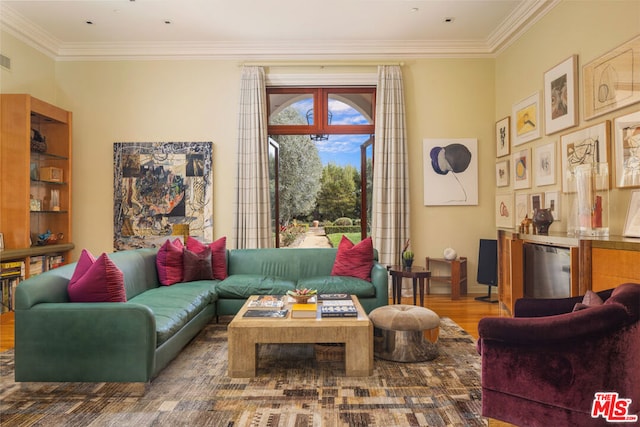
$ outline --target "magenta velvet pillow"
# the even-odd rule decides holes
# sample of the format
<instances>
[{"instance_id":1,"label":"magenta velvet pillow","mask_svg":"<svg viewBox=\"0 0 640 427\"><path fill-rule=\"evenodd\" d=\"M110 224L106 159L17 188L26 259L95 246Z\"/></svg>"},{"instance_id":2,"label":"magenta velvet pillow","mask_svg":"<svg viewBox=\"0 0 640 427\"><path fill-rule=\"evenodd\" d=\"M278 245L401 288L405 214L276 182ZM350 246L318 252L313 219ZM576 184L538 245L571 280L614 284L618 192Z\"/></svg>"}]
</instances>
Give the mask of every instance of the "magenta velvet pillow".
<instances>
[{"instance_id":1,"label":"magenta velvet pillow","mask_svg":"<svg viewBox=\"0 0 640 427\"><path fill-rule=\"evenodd\" d=\"M209 280L213 279L212 273L211 256L211 250L209 247L205 247L203 251L197 253L185 248L183 252L183 281L186 282L201 280Z\"/></svg>"},{"instance_id":2,"label":"magenta velvet pillow","mask_svg":"<svg viewBox=\"0 0 640 427\"><path fill-rule=\"evenodd\" d=\"M91 263L92 255L87 251L83 250L71 280L68 286L68 293L71 302L126 302L126 297L123 274L117 267L108 257L105 252Z\"/></svg>"},{"instance_id":3,"label":"magenta velvet pillow","mask_svg":"<svg viewBox=\"0 0 640 427\"><path fill-rule=\"evenodd\" d=\"M223 280L228 277L227 269L226 250L226 236L225 236L208 245L203 243L194 238L191 237L187 237L186 248L193 252L200 253L207 247L211 248L212 264L212 274L214 279Z\"/></svg>"},{"instance_id":4,"label":"magenta velvet pillow","mask_svg":"<svg viewBox=\"0 0 640 427\"><path fill-rule=\"evenodd\" d=\"M373 250L372 239L369 237L354 245L347 237L343 235L338 247L337 253L334 265L332 269L331 275L336 276L349 276L358 278L369 281L371 280L370 275L373 264Z\"/></svg>"},{"instance_id":5,"label":"magenta velvet pillow","mask_svg":"<svg viewBox=\"0 0 640 427\"><path fill-rule=\"evenodd\" d=\"M156 259L156 264L159 280L162 285L171 285L183 281L183 244L179 239L175 239L172 243L168 238L167 241L162 245L157 254Z\"/></svg>"},{"instance_id":6,"label":"magenta velvet pillow","mask_svg":"<svg viewBox=\"0 0 640 427\"><path fill-rule=\"evenodd\" d=\"M71 286L77 282L87 271L94 263L96 259L87 249L83 249L78 260L73 274L71 278L68 286Z\"/></svg>"}]
</instances>

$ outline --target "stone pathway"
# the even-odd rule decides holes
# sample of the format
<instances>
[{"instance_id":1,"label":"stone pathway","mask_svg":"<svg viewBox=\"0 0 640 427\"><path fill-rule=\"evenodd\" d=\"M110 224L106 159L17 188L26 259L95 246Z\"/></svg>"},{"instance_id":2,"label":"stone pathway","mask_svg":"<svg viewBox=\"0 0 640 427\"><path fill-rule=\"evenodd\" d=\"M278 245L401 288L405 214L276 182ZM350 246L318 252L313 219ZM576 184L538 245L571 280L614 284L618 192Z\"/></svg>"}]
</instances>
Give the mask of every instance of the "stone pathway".
<instances>
[{"instance_id":1,"label":"stone pathway","mask_svg":"<svg viewBox=\"0 0 640 427\"><path fill-rule=\"evenodd\" d=\"M322 227L308 229L310 230L306 232L303 239L297 247L304 248L328 248L332 247Z\"/></svg>"}]
</instances>

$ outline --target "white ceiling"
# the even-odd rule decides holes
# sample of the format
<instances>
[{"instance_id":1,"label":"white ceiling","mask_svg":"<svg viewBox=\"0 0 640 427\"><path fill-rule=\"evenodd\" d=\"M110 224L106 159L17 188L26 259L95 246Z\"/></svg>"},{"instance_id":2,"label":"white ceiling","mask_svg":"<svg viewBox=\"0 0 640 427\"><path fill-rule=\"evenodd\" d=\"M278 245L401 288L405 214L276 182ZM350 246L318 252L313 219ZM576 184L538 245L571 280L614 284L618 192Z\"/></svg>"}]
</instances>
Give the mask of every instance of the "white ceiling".
<instances>
[{"instance_id":1,"label":"white ceiling","mask_svg":"<svg viewBox=\"0 0 640 427\"><path fill-rule=\"evenodd\" d=\"M74 0L68 1L2 0L0 4L0 24L4 30L58 60L149 58L201 58L259 60L385 59L434 57L491 56L507 46L532 24L556 5L559 0Z\"/></svg>"}]
</instances>

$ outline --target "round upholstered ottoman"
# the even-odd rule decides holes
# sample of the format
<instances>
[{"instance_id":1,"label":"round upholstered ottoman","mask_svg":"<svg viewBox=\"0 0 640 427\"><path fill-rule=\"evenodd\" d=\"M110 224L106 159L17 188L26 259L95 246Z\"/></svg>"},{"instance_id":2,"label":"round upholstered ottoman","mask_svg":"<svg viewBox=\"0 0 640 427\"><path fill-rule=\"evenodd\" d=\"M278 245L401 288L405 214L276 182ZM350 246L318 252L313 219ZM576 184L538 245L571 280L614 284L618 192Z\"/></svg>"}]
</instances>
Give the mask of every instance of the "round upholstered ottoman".
<instances>
[{"instance_id":1,"label":"round upholstered ottoman","mask_svg":"<svg viewBox=\"0 0 640 427\"><path fill-rule=\"evenodd\" d=\"M417 306L400 304L398 305L390 305L377 308L370 312L369 316L374 326L374 352L375 356L383 359L401 362L415 362L435 359L438 355L437 343L439 331L440 319L436 313L426 308Z\"/></svg>"}]
</instances>

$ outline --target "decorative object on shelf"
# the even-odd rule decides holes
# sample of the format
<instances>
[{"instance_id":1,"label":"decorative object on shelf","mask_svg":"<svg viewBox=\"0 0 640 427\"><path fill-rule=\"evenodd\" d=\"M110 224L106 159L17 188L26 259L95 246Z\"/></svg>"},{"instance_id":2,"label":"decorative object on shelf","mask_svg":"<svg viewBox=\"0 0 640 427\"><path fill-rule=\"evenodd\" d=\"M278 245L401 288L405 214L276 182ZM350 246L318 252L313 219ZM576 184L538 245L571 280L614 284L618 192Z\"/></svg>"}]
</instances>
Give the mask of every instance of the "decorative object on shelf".
<instances>
[{"instance_id":1,"label":"decorative object on shelf","mask_svg":"<svg viewBox=\"0 0 640 427\"><path fill-rule=\"evenodd\" d=\"M38 199L34 199L33 196L30 200L30 211L35 212L41 211L42 207L42 203L41 200Z\"/></svg>"},{"instance_id":2,"label":"decorative object on shelf","mask_svg":"<svg viewBox=\"0 0 640 427\"><path fill-rule=\"evenodd\" d=\"M512 110L513 125L512 128L513 136L512 145L515 146L540 138L541 134L540 130L541 126L540 117L540 92L535 93L513 105Z\"/></svg>"},{"instance_id":3,"label":"decorative object on shelf","mask_svg":"<svg viewBox=\"0 0 640 427\"><path fill-rule=\"evenodd\" d=\"M525 233L529 234L532 222L532 219L528 217L528 214L525 214L525 216L523 220L522 220L520 224L519 231L521 233Z\"/></svg>"},{"instance_id":4,"label":"decorative object on shelf","mask_svg":"<svg viewBox=\"0 0 640 427\"><path fill-rule=\"evenodd\" d=\"M640 101L640 92L636 89L640 83L640 35L613 49L607 53L584 65L582 76L583 85L584 119L589 120L604 114L638 102Z\"/></svg>"},{"instance_id":5,"label":"decorative object on shelf","mask_svg":"<svg viewBox=\"0 0 640 427\"><path fill-rule=\"evenodd\" d=\"M287 291L287 295L294 299L296 304L305 304L309 302L309 300L315 297L317 293L317 290L304 288L305 289L298 289Z\"/></svg>"},{"instance_id":6,"label":"decorative object on shelf","mask_svg":"<svg viewBox=\"0 0 640 427\"><path fill-rule=\"evenodd\" d=\"M534 213L532 221L535 228L534 230L540 235L544 235L548 234L549 226L553 223L554 219L550 209L546 208L537 208Z\"/></svg>"},{"instance_id":7,"label":"decorative object on shelf","mask_svg":"<svg viewBox=\"0 0 640 427\"><path fill-rule=\"evenodd\" d=\"M449 247L443 250L443 257L447 260L453 260L457 258L457 253L454 248Z\"/></svg>"},{"instance_id":8,"label":"decorative object on shelf","mask_svg":"<svg viewBox=\"0 0 640 427\"><path fill-rule=\"evenodd\" d=\"M548 71L544 75L544 99L545 121L545 133L549 135L564 129L577 125L578 121L578 107L577 98L578 90L577 55L573 55L568 58Z\"/></svg>"},{"instance_id":9,"label":"decorative object on shelf","mask_svg":"<svg viewBox=\"0 0 640 427\"><path fill-rule=\"evenodd\" d=\"M63 171L61 168L53 167L39 167L39 180L43 181L60 183L63 182Z\"/></svg>"},{"instance_id":10,"label":"decorative object on shelf","mask_svg":"<svg viewBox=\"0 0 640 427\"><path fill-rule=\"evenodd\" d=\"M570 191L570 206L569 223L567 229L569 234L592 236L609 236L609 182L608 163L581 164L575 168L574 173L568 183Z\"/></svg>"},{"instance_id":11,"label":"decorative object on shelf","mask_svg":"<svg viewBox=\"0 0 640 427\"><path fill-rule=\"evenodd\" d=\"M60 191L56 189L52 189L50 193L50 210L53 211L60 211Z\"/></svg>"},{"instance_id":12,"label":"decorative object on shelf","mask_svg":"<svg viewBox=\"0 0 640 427\"><path fill-rule=\"evenodd\" d=\"M31 151L39 153L45 153L47 150L46 138L37 130L31 128L31 134L30 147Z\"/></svg>"}]
</instances>

